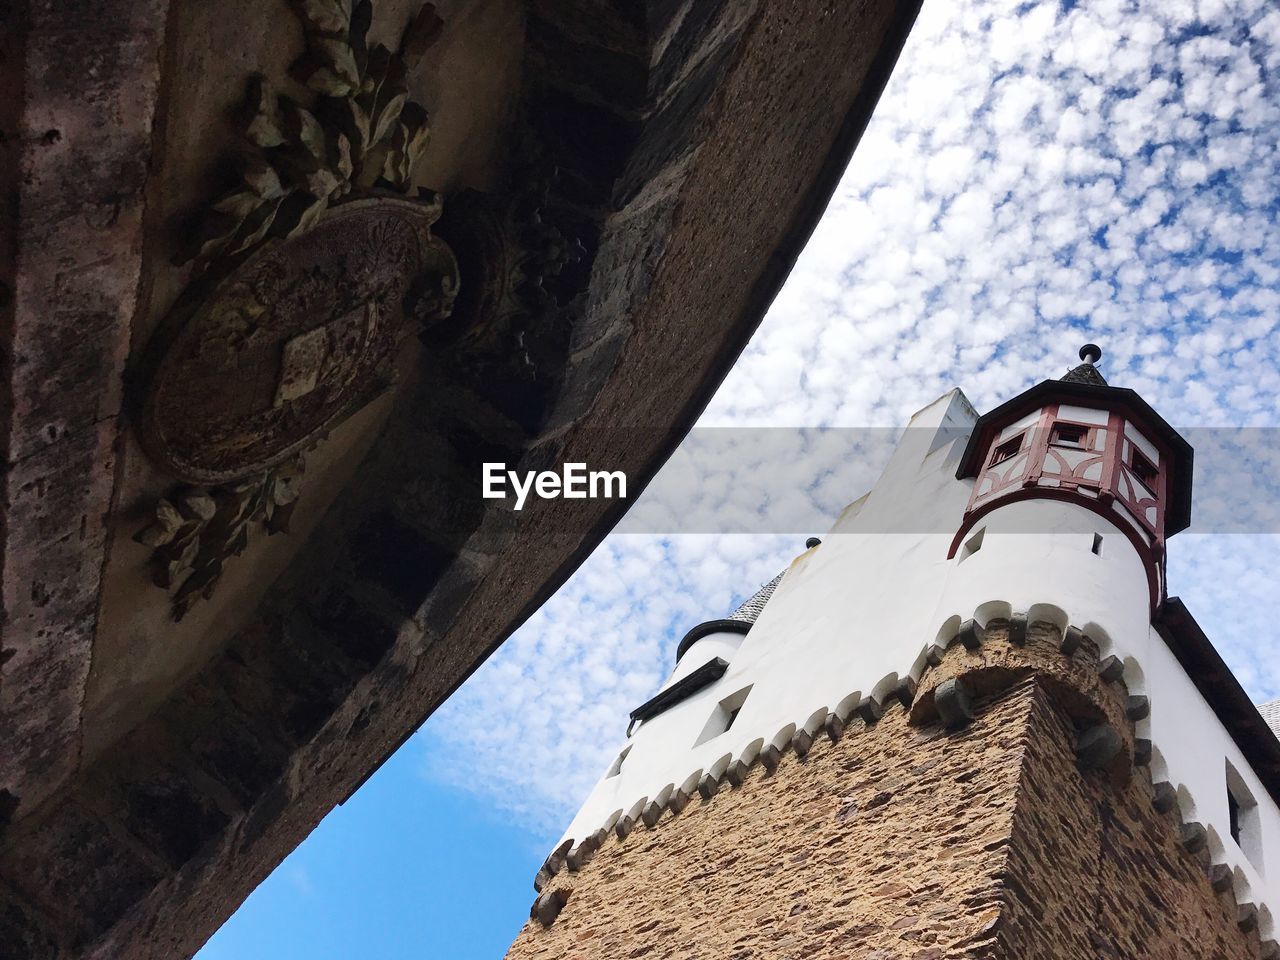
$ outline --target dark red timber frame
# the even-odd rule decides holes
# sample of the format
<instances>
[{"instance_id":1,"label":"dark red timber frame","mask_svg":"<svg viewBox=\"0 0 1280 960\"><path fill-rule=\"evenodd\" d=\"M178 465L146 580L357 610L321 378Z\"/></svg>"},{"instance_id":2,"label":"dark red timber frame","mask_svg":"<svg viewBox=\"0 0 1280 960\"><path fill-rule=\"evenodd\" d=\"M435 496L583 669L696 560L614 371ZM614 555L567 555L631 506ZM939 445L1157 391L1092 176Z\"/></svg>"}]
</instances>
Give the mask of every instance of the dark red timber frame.
<instances>
[{"instance_id":1,"label":"dark red timber frame","mask_svg":"<svg viewBox=\"0 0 1280 960\"><path fill-rule=\"evenodd\" d=\"M1137 551L1147 572L1151 612L1155 613L1164 597L1164 528L1166 495L1172 452L1143 430L1143 434L1156 448L1159 458L1154 488L1137 478L1124 454L1126 441L1141 452L1134 442L1125 438L1125 416L1114 410L1109 411L1106 426L1060 417L1061 403L1047 402L1042 406L1036 422L1027 426L1022 432L1001 442L995 441L1003 427L993 426L989 448L985 453L963 521L949 547L948 560L954 557L965 537L982 518L1000 506L1024 500L1039 499L1060 500L1078 504L1105 519L1127 537ZM1105 449L1068 471L1066 461L1058 456L1063 471L1055 476L1058 486L1041 485L1045 463L1055 446L1092 451L1099 431L1108 435ZM1086 432L1080 447L1052 443L1053 429L1058 425L1081 427ZM1017 455L998 464L993 463L996 450L1015 438L1021 438L1021 447ZM1149 544L1111 505L1117 499L1136 522L1151 535ZM990 470L1009 464L993 488L980 496L978 492ZM1117 478L1123 473L1128 476L1132 490L1153 496L1124 496ZM1101 461L1102 467L1099 480L1084 479L1081 475L1086 468ZM1146 507L1154 505L1156 512L1154 523L1146 518ZM1098 491L1094 497L1079 492L1081 486ZM1016 461L1026 456L1025 468L1020 469ZM1135 421L1134 426L1141 430L1141 421Z\"/></svg>"}]
</instances>

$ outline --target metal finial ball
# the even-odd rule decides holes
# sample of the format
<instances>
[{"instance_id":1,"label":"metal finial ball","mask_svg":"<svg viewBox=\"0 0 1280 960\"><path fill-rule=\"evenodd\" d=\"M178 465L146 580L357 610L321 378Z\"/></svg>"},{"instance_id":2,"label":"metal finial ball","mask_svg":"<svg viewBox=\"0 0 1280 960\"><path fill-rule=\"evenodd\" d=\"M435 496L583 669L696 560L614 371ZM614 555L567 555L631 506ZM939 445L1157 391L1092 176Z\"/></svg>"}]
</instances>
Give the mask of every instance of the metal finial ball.
<instances>
[{"instance_id":1,"label":"metal finial ball","mask_svg":"<svg viewBox=\"0 0 1280 960\"><path fill-rule=\"evenodd\" d=\"M1079 353L1080 359L1086 363L1095 364L1102 358L1102 351L1096 344L1088 343L1080 348Z\"/></svg>"},{"instance_id":2,"label":"metal finial ball","mask_svg":"<svg viewBox=\"0 0 1280 960\"><path fill-rule=\"evenodd\" d=\"M811 549L816 546L820 545L822 541L816 537L811 537L806 540L806 549Z\"/></svg>"}]
</instances>

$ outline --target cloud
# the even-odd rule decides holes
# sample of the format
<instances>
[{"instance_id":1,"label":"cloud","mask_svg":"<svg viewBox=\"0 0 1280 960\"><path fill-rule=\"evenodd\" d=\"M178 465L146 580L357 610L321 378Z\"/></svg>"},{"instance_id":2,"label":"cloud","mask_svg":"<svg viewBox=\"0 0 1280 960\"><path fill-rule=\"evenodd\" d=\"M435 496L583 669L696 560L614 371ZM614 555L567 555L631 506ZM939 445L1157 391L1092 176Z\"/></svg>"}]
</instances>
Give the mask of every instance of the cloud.
<instances>
[{"instance_id":1,"label":"cloud","mask_svg":"<svg viewBox=\"0 0 1280 960\"><path fill-rule=\"evenodd\" d=\"M1280 15L1268 0L1091 0L1087 3L967 0L926 5L861 145L803 256L760 329L699 422L705 427L902 427L913 412L957 384L981 410L1066 369L1085 340L1104 346L1103 370L1112 383L1134 388L1178 426L1280 426L1280 200ZM652 694L671 665L676 641L694 623L724 614L802 549L799 535L616 535L431 719L423 733L430 775L466 789L540 830L563 824L612 757L631 709ZM1280 660L1269 630L1278 610L1271 572L1280 568L1280 537L1259 535L1184 535L1170 544L1170 591L1182 594L1253 695L1280 695ZM729 483L677 455L667 489L700 490L704 504L731 504L748 521L767 502L805 485L778 458ZM826 506L858 498L885 453L863 449L857 471L818 469L804 495ZM1267 450L1254 447L1238 470L1253 501L1266 501ZM675 529L697 504L656 495L641 505ZM1196 511L1220 517L1235 508L1207 493Z\"/></svg>"}]
</instances>

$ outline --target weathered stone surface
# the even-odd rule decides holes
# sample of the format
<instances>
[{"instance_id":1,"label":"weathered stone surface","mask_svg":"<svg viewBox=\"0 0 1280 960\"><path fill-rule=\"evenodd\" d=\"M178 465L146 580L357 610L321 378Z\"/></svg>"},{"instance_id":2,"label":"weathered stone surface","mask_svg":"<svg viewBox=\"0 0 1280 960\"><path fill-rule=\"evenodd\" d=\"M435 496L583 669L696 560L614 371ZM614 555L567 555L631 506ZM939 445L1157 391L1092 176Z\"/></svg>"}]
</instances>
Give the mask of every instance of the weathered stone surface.
<instances>
[{"instance_id":1,"label":"weathered stone surface","mask_svg":"<svg viewBox=\"0 0 1280 960\"><path fill-rule=\"evenodd\" d=\"M697 789L699 794L704 801L708 801L715 796L719 789L719 781L709 773L704 775L699 781Z\"/></svg>"},{"instance_id":2,"label":"weathered stone surface","mask_svg":"<svg viewBox=\"0 0 1280 960\"><path fill-rule=\"evenodd\" d=\"M901 705L906 709L910 709L916 695L918 687L918 681L911 676L907 676L902 679L894 691L894 696Z\"/></svg>"},{"instance_id":3,"label":"weathered stone surface","mask_svg":"<svg viewBox=\"0 0 1280 960\"><path fill-rule=\"evenodd\" d=\"M1099 663L1099 675L1105 681L1111 683L1117 682L1122 678L1124 666L1122 661L1114 655L1110 655Z\"/></svg>"},{"instance_id":4,"label":"weathered stone surface","mask_svg":"<svg viewBox=\"0 0 1280 960\"><path fill-rule=\"evenodd\" d=\"M0 499L6 505L0 520L0 720L6 747L0 754L0 787L19 799L18 817L31 811L74 771L78 758L81 710L92 650L116 463L117 426L143 252L145 193L168 4L160 0L124 0L110 4L11 3L0 29L0 80L6 92L0 110L4 141L0 162L7 200L0 227Z\"/></svg>"},{"instance_id":5,"label":"weathered stone surface","mask_svg":"<svg viewBox=\"0 0 1280 960\"><path fill-rule=\"evenodd\" d=\"M545 927L551 926L567 902L568 894L562 887L542 893L534 904L534 913L538 921Z\"/></svg>"},{"instance_id":6,"label":"weathered stone surface","mask_svg":"<svg viewBox=\"0 0 1280 960\"><path fill-rule=\"evenodd\" d=\"M966 683L958 678L945 681L935 689L934 699L938 715L945 727L952 729L957 728L969 722L974 717L974 705L972 693Z\"/></svg>"},{"instance_id":7,"label":"weathered stone surface","mask_svg":"<svg viewBox=\"0 0 1280 960\"><path fill-rule=\"evenodd\" d=\"M791 743L793 751L798 758L803 759L809 754L813 744L813 737L806 730L800 729L793 735Z\"/></svg>"},{"instance_id":8,"label":"weathered stone surface","mask_svg":"<svg viewBox=\"0 0 1280 960\"><path fill-rule=\"evenodd\" d=\"M1213 864L1210 868L1208 874L1211 886L1215 893L1221 894L1233 889L1233 872L1228 864Z\"/></svg>"},{"instance_id":9,"label":"weathered stone surface","mask_svg":"<svg viewBox=\"0 0 1280 960\"><path fill-rule=\"evenodd\" d=\"M1130 720L1136 722L1147 718L1150 714L1150 701L1146 696L1138 695L1128 697L1126 704L1126 713Z\"/></svg>"},{"instance_id":10,"label":"weathered stone surface","mask_svg":"<svg viewBox=\"0 0 1280 960\"><path fill-rule=\"evenodd\" d=\"M1060 649L1063 654L1069 656L1075 653L1082 645L1084 637L1080 630L1073 626L1068 626L1061 638Z\"/></svg>"},{"instance_id":11,"label":"weathered stone surface","mask_svg":"<svg viewBox=\"0 0 1280 960\"><path fill-rule=\"evenodd\" d=\"M1105 957L1109 960L1210 957L1239 960L1253 957L1255 946L1236 928L1234 912L1213 891L1197 858L1183 850L1175 824L1152 808L1149 786L1138 776L1119 786L1107 778L1077 772L1074 763L1074 720L1047 694L1029 721L1015 823L1010 837L1008 870L1015 879L991 957L1025 960L1060 960L1067 957Z\"/></svg>"},{"instance_id":12,"label":"weathered stone surface","mask_svg":"<svg viewBox=\"0 0 1280 960\"><path fill-rule=\"evenodd\" d=\"M1199 823L1192 822L1183 824L1180 829L1181 842L1184 849L1189 853L1193 854L1198 853L1206 847L1208 838L1205 828Z\"/></svg>"},{"instance_id":13,"label":"weathered stone surface","mask_svg":"<svg viewBox=\"0 0 1280 960\"><path fill-rule=\"evenodd\" d=\"M1107 765L1121 753L1125 744L1119 734L1107 724L1098 724L1087 729L1080 734L1077 741L1077 756L1082 769L1087 770L1099 769Z\"/></svg>"},{"instance_id":14,"label":"weathered stone surface","mask_svg":"<svg viewBox=\"0 0 1280 960\"><path fill-rule=\"evenodd\" d=\"M883 705L877 700L869 696L862 698L857 707L856 714L867 724L873 724L878 722L883 716Z\"/></svg>"},{"instance_id":15,"label":"weathered stone surface","mask_svg":"<svg viewBox=\"0 0 1280 960\"><path fill-rule=\"evenodd\" d=\"M985 628L972 619L962 622L956 640L968 650L973 651L980 649L986 633Z\"/></svg>"},{"instance_id":16,"label":"weathered stone surface","mask_svg":"<svg viewBox=\"0 0 1280 960\"><path fill-rule=\"evenodd\" d=\"M806 763L785 757L773 777L756 779L622 844L607 844L587 869L565 877L574 893L550 929L535 923L520 932L508 960L563 960L584 955L599 960L629 958L639 950L656 960L696 957L916 957L957 958L999 912L1001 868L1007 856L1000 842L1010 831L1013 813L1006 800L1016 788L1028 700L1026 691L994 706L978 722L960 750L948 738L919 739L908 725L906 712L892 710L877 726L852 728L837 744L814 751Z\"/></svg>"},{"instance_id":17,"label":"weathered stone surface","mask_svg":"<svg viewBox=\"0 0 1280 960\"><path fill-rule=\"evenodd\" d=\"M781 751L772 744L764 746L760 754L760 760L767 773L772 774L777 768L781 759Z\"/></svg>"},{"instance_id":18,"label":"weathered stone surface","mask_svg":"<svg viewBox=\"0 0 1280 960\"><path fill-rule=\"evenodd\" d=\"M843 734L845 726L844 721L835 712L831 712L827 717L824 723L824 729L829 739L833 743L837 743Z\"/></svg>"},{"instance_id":19,"label":"weathered stone surface","mask_svg":"<svg viewBox=\"0 0 1280 960\"><path fill-rule=\"evenodd\" d=\"M1133 762L1136 767L1146 767L1150 765L1153 755L1153 747L1152 743L1149 739L1139 738L1134 740L1133 751Z\"/></svg>"},{"instance_id":20,"label":"weathered stone surface","mask_svg":"<svg viewBox=\"0 0 1280 960\"><path fill-rule=\"evenodd\" d=\"M1256 906L1251 903L1245 903L1239 905L1237 909L1237 924L1242 933L1249 933L1255 931L1258 926L1258 911Z\"/></svg>"},{"instance_id":21,"label":"weathered stone surface","mask_svg":"<svg viewBox=\"0 0 1280 960\"><path fill-rule=\"evenodd\" d=\"M1 398L7 457L0 712L21 734L28 746L9 752L20 780L0 783L21 804L0 842L0 885L16 886L34 924L77 903L86 915L56 922L57 938L86 937L84 956L153 960L191 954L267 872L578 565L626 506L594 500L573 511L528 510L516 525L509 511L475 509L475 463L587 461L625 470L637 493L696 416L762 316L842 173L917 7L880 0L812 9L800 3L652 4L629 11L601 3L474 4L448 45L472 58L409 78L413 96L440 109L431 176L443 182L513 182L536 193L553 170L545 215L582 243L584 257L544 283L557 308L458 353L468 331L432 329L403 360L401 388L335 432L333 456L308 461L308 491L289 536L250 550L205 611L159 629L128 600L145 557L127 512L168 483L149 470L121 409L123 363L190 279L169 264L170 224L207 195L212 157L223 155L246 73L277 63L281 45L300 44L288 5L170 5L110 0L94 8L31 6L32 22L0 61L7 88L23 92L0 107L21 145L11 182L20 183L18 247L48 251L48 263L0 256L0 269L36 264L12 285L1 356L16 388ZM25 867L49 853L42 839L76 836L81 810L129 838L118 881L97 868L70 875L93 845L59 847L68 871L55 881ZM153 829L143 810L180 807L196 812L190 833ZM508 133L540 154L507 171ZM59 118L56 129L22 119L40 113ZM143 190L155 229L143 231ZM501 30L468 33L497 17ZM103 722L80 724L82 705Z\"/></svg>"},{"instance_id":22,"label":"weathered stone surface","mask_svg":"<svg viewBox=\"0 0 1280 960\"><path fill-rule=\"evenodd\" d=\"M733 787L737 788L742 786L746 778L748 771L748 766L739 760L735 760L726 768L723 779Z\"/></svg>"},{"instance_id":23,"label":"weathered stone surface","mask_svg":"<svg viewBox=\"0 0 1280 960\"><path fill-rule=\"evenodd\" d=\"M1025 643L1027 634L1028 624L1028 615L1024 612L1014 612L1009 619L1008 630L1008 637L1010 642L1016 645L1021 645Z\"/></svg>"},{"instance_id":24,"label":"weathered stone surface","mask_svg":"<svg viewBox=\"0 0 1280 960\"><path fill-rule=\"evenodd\" d=\"M878 725L853 729L802 764L784 758L773 777L757 779L628 844L608 846L591 868L573 876L573 899L549 931L531 923L516 938L507 960L570 960L589 943L592 960L706 957L865 957L880 960L1022 960L1198 958L1253 960L1257 955L1256 917L1218 896L1227 889L1185 849L1178 825L1153 809L1150 787L1139 777L1119 783L1077 769L1075 707L1050 670L1041 675L1036 656L1061 657L1055 643L1028 648L1027 673L981 702L965 732L942 737L938 726L911 727L907 712L892 711ZM1112 688L1112 713L1123 715L1123 696ZM686 879L678 886L665 881L673 870ZM957 646L947 660L971 656ZM1096 683L1096 670L1081 673L1081 679Z\"/></svg>"}]
</instances>

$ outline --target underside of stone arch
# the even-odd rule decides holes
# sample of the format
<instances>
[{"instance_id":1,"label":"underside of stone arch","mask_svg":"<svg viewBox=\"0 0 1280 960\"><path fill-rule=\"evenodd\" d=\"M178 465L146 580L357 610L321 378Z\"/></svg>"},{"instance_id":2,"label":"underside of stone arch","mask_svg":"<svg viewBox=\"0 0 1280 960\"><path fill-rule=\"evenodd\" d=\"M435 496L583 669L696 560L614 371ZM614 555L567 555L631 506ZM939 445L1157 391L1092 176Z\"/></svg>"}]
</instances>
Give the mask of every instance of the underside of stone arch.
<instances>
[{"instance_id":1,"label":"underside of stone arch","mask_svg":"<svg viewBox=\"0 0 1280 960\"><path fill-rule=\"evenodd\" d=\"M0 360L4 454L0 674L0 953L7 957L189 957L265 876L563 582L622 514L624 501L533 502L521 513L480 496L483 461L529 470L574 461L627 472L633 499L687 431L763 316L846 165L916 14L917 2L652 2L457 0L427 10L416 0L197 3L186 0L32 3L1 25L3 170L12 200L0 222Z\"/></svg>"}]
</instances>

